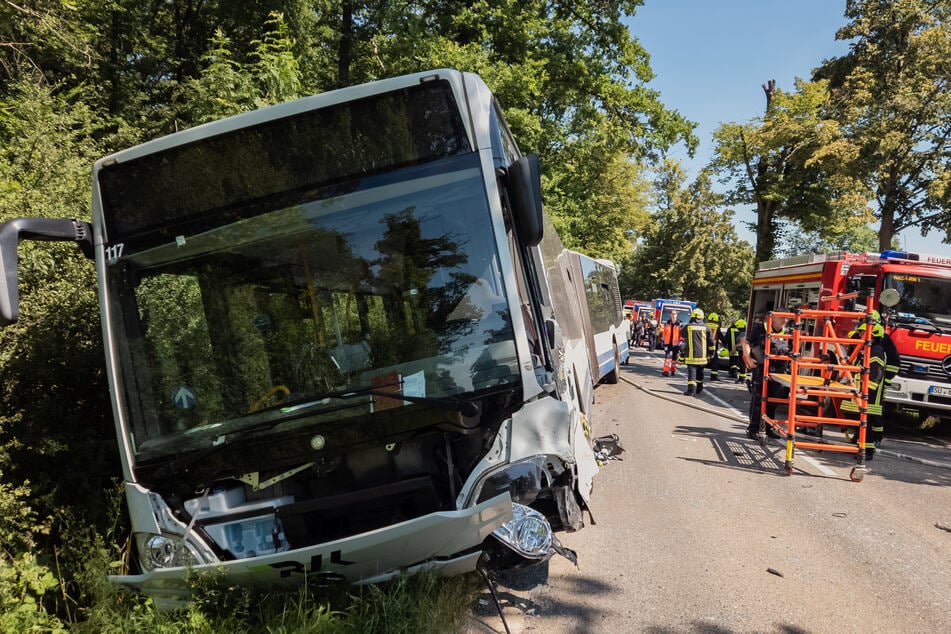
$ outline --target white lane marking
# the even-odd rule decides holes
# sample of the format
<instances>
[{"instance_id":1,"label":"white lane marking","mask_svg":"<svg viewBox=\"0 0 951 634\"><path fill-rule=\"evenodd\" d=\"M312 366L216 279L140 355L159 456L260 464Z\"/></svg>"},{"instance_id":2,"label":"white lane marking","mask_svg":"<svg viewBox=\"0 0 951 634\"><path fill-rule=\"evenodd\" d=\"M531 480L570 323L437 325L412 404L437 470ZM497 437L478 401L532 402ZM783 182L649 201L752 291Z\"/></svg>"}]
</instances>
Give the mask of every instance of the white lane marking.
<instances>
[{"instance_id":1,"label":"white lane marking","mask_svg":"<svg viewBox=\"0 0 951 634\"><path fill-rule=\"evenodd\" d=\"M704 393L708 394L710 398L714 400L720 404L725 408L741 417L745 417L748 416L748 412L742 412L738 410L725 401L714 394L709 390L709 386L704 385Z\"/></svg>"},{"instance_id":2,"label":"white lane marking","mask_svg":"<svg viewBox=\"0 0 951 634\"><path fill-rule=\"evenodd\" d=\"M839 475L834 471L826 467L813 458L809 456L802 456L802 459L810 464L816 468L825 475L834 476Z\"/></svg>"},{"instance_id":3,"label":"white lane marking","mask_svg":"<svg viewBox=\"0 0 951 634\"><path fill-rule=\"evenodd\" d=\"M710 390L710 384L704 386L705 391L709 396L712 399L723 406L723 407L741 417L747 417L749 412L743 412L733 407L727 402L713 394ZM680 376L682 375L682 369L675 371L675 375ZM649 355L655 356L655 352L648 352Z\"/></svg>"},{"instance_id":4,"label":"white lane marking","mask_svg":"<svg viewBox=\"0 0 951 634\"><path fill-rule=\"evenodd\" d=\"M733 407L728 403L715 395L709 390L709 386L705 386L705 391L709 397L720 404L729 411L733 412L742 417L748 416L748 412L742 412ZM805 455L801 458L825 475L832 476L837 476L838 474L834 471L823 465L810 456Z\"/></svg>"}]
</instances>

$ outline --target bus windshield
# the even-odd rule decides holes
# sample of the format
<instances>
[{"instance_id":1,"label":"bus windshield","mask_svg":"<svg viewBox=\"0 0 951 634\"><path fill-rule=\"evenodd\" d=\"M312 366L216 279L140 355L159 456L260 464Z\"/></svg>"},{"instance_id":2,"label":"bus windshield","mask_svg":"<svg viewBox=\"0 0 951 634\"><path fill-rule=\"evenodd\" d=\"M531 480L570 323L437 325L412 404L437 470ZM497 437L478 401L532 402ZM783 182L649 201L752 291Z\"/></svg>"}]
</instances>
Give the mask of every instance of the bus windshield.
<instances>
[{"instance_id":1,"label":"bus windshield","mask_svg":"<svg viewBox=\"0 0 951 634\"><path fill-rule=\"evenodd\" d=\"M120 257L109 266L110 304L122 334L124 395L130 406L134 448L141 458L153 458L211 445L227 434L260 422L261 412L274 411L278 424L282 404L301 403L316 395L369 388L414 397L458 396L515 384L519 376L514 338L478 155L471 153L363 180L354 191L274 209L260 209L256 216ZM334 422L349 418L376 419L412 404L402 399L369 394L332 408ZM269 428L276 434L285 431L277 424Z\"/></svg>"},{"instance_id":2,"label":"bus windshield","mask_svg":"<svg viewBox=\"0 0 951 634\"><path fill-rule=\"evenodd\" d=\"M901 273L891 273L886 275L884 288L893 288L899 292L900 300L894 308L897 314L898 321L907 320L929 320L937 324L946 325L951 325L951 279Z\"/></svg>"}]
</instances>

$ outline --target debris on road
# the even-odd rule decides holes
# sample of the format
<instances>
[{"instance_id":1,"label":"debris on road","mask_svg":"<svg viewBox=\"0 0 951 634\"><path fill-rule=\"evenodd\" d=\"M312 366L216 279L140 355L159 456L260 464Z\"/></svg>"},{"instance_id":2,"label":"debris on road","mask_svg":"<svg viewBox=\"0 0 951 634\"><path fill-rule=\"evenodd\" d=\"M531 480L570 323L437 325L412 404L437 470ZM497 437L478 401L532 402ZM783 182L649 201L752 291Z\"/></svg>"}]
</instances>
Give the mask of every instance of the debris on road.
<instances>
[{"instance_id":1,"label":"debris on road","mask_svg":"<svg viewBox=\"0 0 951 634\"><path fill-rule=\"evenodd\" d=\"M767 572L782 578L783 577L784 577L783 573L775 569L771 568L767 568Z\"/></svg>"},{"instance_id":2,"label":"debris on road","mask_svg":"<svg viewBox=\"0 0 951 634\"><path fill-rule=\"evenodd\" d=\"M606 460L623 460L617 455L625 451L617 434L609 434L611 435L602 436L594 439L593 444L596 459L600 467Z\"/></svg>"}]
</instances>

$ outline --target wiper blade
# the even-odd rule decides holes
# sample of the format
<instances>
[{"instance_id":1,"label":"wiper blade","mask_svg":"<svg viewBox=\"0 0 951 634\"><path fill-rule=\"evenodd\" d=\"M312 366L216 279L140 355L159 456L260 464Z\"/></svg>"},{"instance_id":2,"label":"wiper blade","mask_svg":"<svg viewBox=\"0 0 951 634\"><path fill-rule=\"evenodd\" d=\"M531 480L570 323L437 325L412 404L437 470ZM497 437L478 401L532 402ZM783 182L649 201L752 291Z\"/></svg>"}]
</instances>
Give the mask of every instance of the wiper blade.
<instances>
[{"instance_id":1,"label":"wiper blade","mask_svg":"<svg viewBox=\"0 0 951 634\"><path fill-rule=\"evenodd\" d=\"M413 403L432 404L459 412L466 417L476 417L482 412L476 402L464 399L412 396L396 392L389 392L382 389L401 385L400 381L366 387L334 391L302 397L257 411L255 415L278 409L281 415L256 422L237 430L230 434L224 433L218 436L212 445L188 454L170 462L158 472L160 478L177 475L192 465L208 457L221 449L253 433L264 430L311 415L315 406L326 405L329 399L347 400L364 395L369 395L406 401ZM321 414L361 407L364 403L344 404L319 410Z\"/></svg>"},{"instance_id":2,"label":"wiper blade","mask_svg":"<svg viewBox=\"0 0 951 634\"><path fill-rule=\"evenodd\" d=\"M225 432L217 436L213 444L176 458L156 470L156 477L165 478L177 475L185 471L192 465L208 457L239 440L253 433L271 428L281 424L310 416L312 408L307 406L322 404L325 399L318 400L308 399L305 403L284 415L258 421L229 433ZM361 407L362 403L345 404L321 410L321 414Z\"/></svg>"},{"instance_id":3,"label":"wiper blade","mask_svg":"<svg viewBox=\"0 0 951 634\"><path fill-rule=\"evenodd\" d=\"M387 391L383 388L402 386L401 382L397 381L377 385L333 391L303 397L271 406L267 410L277 409L283 413L296 412L303 409L308 409L313 405L323 404L330 399L339 399L344 400L367 395L415 403L435 405L460 412L463 416L470 417L477 416L480 412L478 404L470 400L458 398L444 397L432 397L408 395L398 392Z\"/></svg>"},{"instance_id":4,"label":"wiper blade","mask_svg":"<svg viewBox=\"0 0 951 634\"><path fill-rule=\"evenodd\" d=\"M398 400L406 401L411 403L430 404L435 405L456 411L467 417L476 417L481 411L478 404L472 400L453 398L431 397L406 395L401 393L381 391L375 387L362 390L358 393L341 394L338 398L347 398L363 394Z\"/></svg>"},{"instance_id":5,"label":"wiper blade","mask_svg":"<svg viewBox=\"0 0 951 634\"><path fill-rule=\"evenodd\" d=\"M891 323L898 327L902 327L910 329L931 329L937 333L944 334L944 330L933 321L931 319L907 313L900 313L892 317Z\"/></svg>"}]
</instances>

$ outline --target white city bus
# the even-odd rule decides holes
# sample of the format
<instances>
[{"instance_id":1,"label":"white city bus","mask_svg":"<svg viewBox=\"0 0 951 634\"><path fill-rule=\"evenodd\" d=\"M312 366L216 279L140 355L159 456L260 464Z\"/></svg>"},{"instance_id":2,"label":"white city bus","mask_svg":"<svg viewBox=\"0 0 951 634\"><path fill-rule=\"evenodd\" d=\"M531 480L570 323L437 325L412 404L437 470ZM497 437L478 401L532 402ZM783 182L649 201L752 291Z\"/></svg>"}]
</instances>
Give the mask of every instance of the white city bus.
<instances>
[{"instance_id":1,"label":"white city bus","mask_svg":"<svg viewBox=\"0 0 951 634\"><path fill-rule=\"evenodd\" d=\"M474 569L479 562L503 566L543 560L561 549L552 532L581 529L596 466L582 422L582 381L573 374L588 363L580 308L574 302L560 242L542 208L537 158L521 154L488 87L476 75L437 70L334 91L201 125L106 157L95 164L91 223L21 217L0 226L0 321L17 319L16 246L19 239L74 240L95 255L110 388L135 547L133 570L113 580L168 603L188 598L187 571L216 570L236 583L283 584L321 577L373 583L428 566L448 575Z\"/></svg>"},{"instance_id":2,"label":"white city bus","mask_svg":"<svg viewBox=\"0 0 951 634\"><path fill-rule=\"evenodd\" d=\"M630 323L624 318L623 307L618 285L616 265L608 260L592 258L581 253L568 251L565 265L572 272L577 300L581 308L582 326L588 349L592 383L604 382L612 384L619 382L620 366L628 361Z\"/></svg>"}]
</instances>

